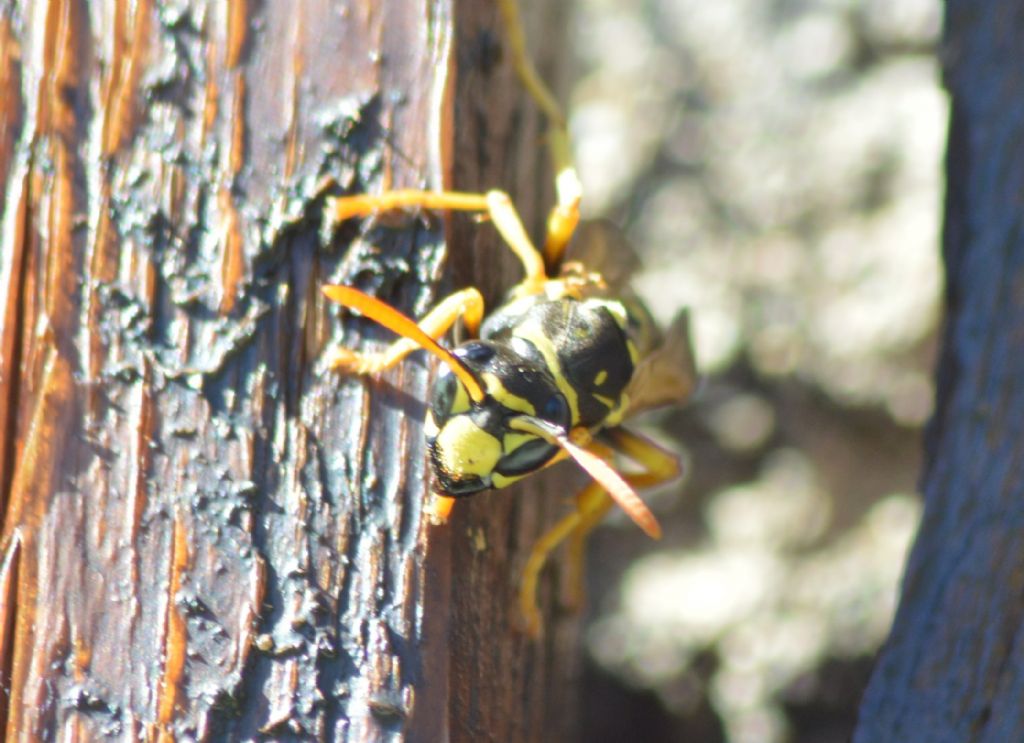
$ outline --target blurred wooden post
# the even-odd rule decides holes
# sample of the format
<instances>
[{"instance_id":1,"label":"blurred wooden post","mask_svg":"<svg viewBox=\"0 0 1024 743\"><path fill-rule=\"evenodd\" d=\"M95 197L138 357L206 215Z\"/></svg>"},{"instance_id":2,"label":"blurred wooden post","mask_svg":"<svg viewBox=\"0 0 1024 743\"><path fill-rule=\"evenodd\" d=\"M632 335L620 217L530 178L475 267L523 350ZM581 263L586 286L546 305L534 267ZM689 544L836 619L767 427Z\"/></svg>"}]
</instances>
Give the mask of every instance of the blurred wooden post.
<instances>
[{"instance_id":1,"label":"blurred wooden post","mask_svg":"<svg viewBox=\"0 0 1024 743\"><path fill-rule=\"evenodd\" d=\"M943 250L947 275L946 324L939 366L937 408L928 433L924 479L925 509L920 531L910 557L894 627L867 690L854 740L860 743L879 741L1024 741L1024 647L1020 626L1024 617L1024 530L1024 259L1024 122L1013 113L1024 104L1024 83L1016 72L1024 66L1024 46L1019 44L1022 4L1009 0L982 4L951 0L946 5L943 59L952 108L947 159L947 194Z\"/></svg>"},{"instance_id":2,"label":"blurred wooden post","mask_svg":"<svg viewBox=\"0 0 1024 743\"><path fill-rule=\"evenodd\" d=\"M477 281L493 301L518 275L490 228L462 217L383 220L381 225L347 225L329 240L321 239L321 181L330 175L344 191L404 187L507 188L535 228L551 197L541 121L509 70L493 6L482 0L328 0L166 4L145 0L17 0L0 9L0 488L4 516L0 590L0 712L7 739L234 739L312 737L328 740L556 740L573 724L574 620L551 618L544 640L531 642L515 631L514 590L523 552L567 502L541 493L567 493L566 472L544 473L519 491L481 496L458 510L449 528L426 528L422 508L428 483L421 426L431 363L420 356L379 381L346 380L323 370L323 351L332 343L382 343L387 333L326 305L317 288L325 282L355 284L417 315L453 286ZM561 4L532 3L525 13L546 73L560 57Z\"/></svg>"}]
</instances>

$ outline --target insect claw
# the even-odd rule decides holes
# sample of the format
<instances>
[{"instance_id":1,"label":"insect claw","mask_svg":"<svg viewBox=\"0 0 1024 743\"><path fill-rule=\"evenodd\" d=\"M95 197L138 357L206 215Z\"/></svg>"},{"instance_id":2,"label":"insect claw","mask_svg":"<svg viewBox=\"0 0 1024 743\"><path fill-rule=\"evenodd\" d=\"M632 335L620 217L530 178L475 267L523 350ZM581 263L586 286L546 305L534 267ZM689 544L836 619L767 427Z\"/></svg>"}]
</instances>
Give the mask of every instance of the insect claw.
<instances>
[{"instance_id":1,"label":"insect claw","mask_svg":"<svg viewBox=\"0 0 1024 743\"><path fill-rule=\"evenodd\" d=\"M434 492L428 504L424 507L424 511L430 523L435 526L446 524L456 499Z\"/></svg>"}]
</instances>

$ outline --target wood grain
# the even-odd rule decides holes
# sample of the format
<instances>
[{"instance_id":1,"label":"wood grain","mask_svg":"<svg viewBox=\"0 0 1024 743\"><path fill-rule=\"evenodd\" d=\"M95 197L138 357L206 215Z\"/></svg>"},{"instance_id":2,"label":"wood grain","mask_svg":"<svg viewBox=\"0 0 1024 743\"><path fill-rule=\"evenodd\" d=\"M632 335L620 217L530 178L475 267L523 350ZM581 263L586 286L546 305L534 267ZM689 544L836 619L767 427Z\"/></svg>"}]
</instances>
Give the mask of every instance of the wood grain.
<instances>
[{"instance_id":1,"label":"wood grain","mask_svg":"<svg viewBox=\"0 0 1024 743\"><path fill-rule=\"evenodd\" d=\"M324 351L334 343L379 345L387 332L326 305L317 288L324 283L351 283L416 316L452 287L479 282L492 304L519 276L490 228L463 217L406 216L344 226L333 236L322 230L322 183L333 177L336 192L405 187L506 188L535 230L551 198L541 119L513 79L490 2L328 0L167 4L144 1L22 0L0 8L0 496L3 508L0 616L0 711L8 739L140 739L537 740L561 736L572 726L575 622L571 611L552 618L544 641L532 642L516 631L513 596L525 548L568 504L567 471L542 474L521 489L483 496L457 510L449 528L428 528L422 516L428 485L421 421L433 362L419 357L374 381L345 379L323 369ZM526 15L545 72L557 69L564 9L535 4ZM545 604L552 605L556 584L545 581Z\"/></svg>"},{"instance_id":2,"label":"wood grain","mask_svg":"<svg viewBox=\"0 0 1024 743\"><path fill-rule=\"evenodd\" d=\"M945 330L939 367L937 410L929 428L924 479L925 511L905 576L898 614L865 696L854 740L860 743L879 741L1024 741L1024 635L1024 542L1021 538L1021 516L1024 499L1024 258L1022 191L1024 184L1024 126L1014 114L1023 85L1015 71L1024 63L1024 50L1018 42L1024 18L1021 4L1003 1L982 5L954 0L947 3L943 58L953 108L947 158L946 216L943 249L947 277Z\"/></svg>"}]
</instances>

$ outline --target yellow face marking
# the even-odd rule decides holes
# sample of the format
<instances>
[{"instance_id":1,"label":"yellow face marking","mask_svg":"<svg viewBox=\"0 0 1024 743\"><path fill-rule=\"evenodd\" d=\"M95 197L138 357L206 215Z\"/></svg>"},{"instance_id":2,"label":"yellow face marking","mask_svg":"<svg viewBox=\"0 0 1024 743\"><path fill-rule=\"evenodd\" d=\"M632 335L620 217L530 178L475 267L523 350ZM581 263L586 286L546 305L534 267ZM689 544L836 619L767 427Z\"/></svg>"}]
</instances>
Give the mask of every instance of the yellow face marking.
<instances>
[{"instance_id":1,"label":"yellow face marking","mask_svg":"<svg viewBox=\"0 0 1024 743\"><path fill-rule=\"evenodd\" d=\"M523 444L537 439L535 435L520 432L504 433L503 440L503 450L507 454L513 451Z\"/></svg>"},{"instance_id":2,"label":"yellow face marking","mask_svg":"<svg viewBox=\"0 0 1024 743\"><path fill-rule=\"evenodd\" d=\"M452 403L450 411L450 415L457 415L469 411L471 407L471 400L465 387L461 382L456 384L456 391Z\"/></svg>"},{"instance_id":3,"label":"yellow face marking","mask_svg":"<svg viewBox=\"0 0 1024 743\"><path fill-rule=\"evenodd\" d=\"M492 486L497 489L503 488L520 480L532 473L529 472L518 475L503 475L495 472L492 477Z\"/></svg>"},{"instance_id":4,"label":"yellow face marking","mask_svg":"<svg viewBox=\"0 0 1024 743\"><path fill-rule=\"evenodd\" d=\"M455 475L476 475L482 477L490 475L502 454L501 442L490 434L476 426L468 416L456 416L448 420L435 439L435 446L443 467L446 471Z\"/></svg>"},{"instance_id":5,"label":"yellow face marking","mask_svg":"<svg viewBox=\"0 0 1024 743\"><path fill-rule=\"evenodd\" d=\"M610 409L615 408L615 400L606 396L592 393L592 397Z\"/></svg>"},{"instance_id":6,"label":"yellow face marking","mask_svg":"<svg viewBox=\"0 0 1024 743\"><path fill-rule=\"evenodd\" d=\"M555 348L538 321L532 320L523 323L515 329L514 335L531 342L542 356L549 371L553 376L557 386L565 398L570 409L572 425L575 425L579 418L578 396L576 391L565 377L562 371Z\"/></svg>"},{"instance_id":7,"label":"yellow face marking","mask_svg":"<svg viewBox=\"0 0 1024 743\"><path fill-rule=\"evenodd\" d=\"M594 385L599 387L606 381L608 374L606 370L602 370L597 373L594 379Z\"/></svg>"},{"instance_id":8,"label":"yellow face marking","mask_svg":"<svg viewBox=\"0 0 1024 743\"><path fill-rule=\"evenodd\" d=\"M534 407L529 401L510 392L506 389L499 378L492 373L484 373L481 375L485 385L486 390L491 396L505 407L515 411L525 413L529 415L535 415L536 412Z\"/></svg>"}]
</instances>

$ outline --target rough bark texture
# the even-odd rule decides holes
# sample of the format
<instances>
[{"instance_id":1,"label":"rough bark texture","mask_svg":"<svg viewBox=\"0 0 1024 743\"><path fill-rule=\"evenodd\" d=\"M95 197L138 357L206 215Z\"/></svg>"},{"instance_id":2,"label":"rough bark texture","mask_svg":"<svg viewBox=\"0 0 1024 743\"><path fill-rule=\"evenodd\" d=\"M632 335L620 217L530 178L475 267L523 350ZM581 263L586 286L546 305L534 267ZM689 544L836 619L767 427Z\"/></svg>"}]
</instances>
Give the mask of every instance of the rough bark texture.
<instances>
[{"instance_id":1,"label":"rough bark texture","mask_svg":"<svg viewBox=\"0 0 1024 743\"><path fill-rule=\"evenodd\" d=\"M924 483L925 513L908 566L899 611L864 700L855 741L998 742L1024 740L1024 541L1021 536L1024 490L1024 214L1024 120L1015 114L1024 93L1020 71L1024 66L1024 6L1017 0L982 3L948 0L944 50L946 82L953 99L947 162L948 183L944 251L947 274L947 322L939 368L938 407L930 429Z\"/></svg>"},{"instance_id":2,"label":"rough bark texture","mask_svg":"<svg viewBox=\"0 0 1024 743\"><path fill-rule=\"evenodd\" d=\"M325 282L354 284L418 315L451 287L478 279L492 300L518 276L489 228L464 218L380 220L377 225L347 225L329 240L321 234L320 180L333 175L340 191L406 187L507 188L518 199L528 225L536 225L548 190L540 121L503 59L495 9L484 0L385 0L156 3L152 0L19 0L0 7L0 470L4 548L0 570L0 667L7 738L315 738L330 740L537 740L556 737L571 715L571 622L551 622L545 641L531 642L515 632L512 596L523 551L564 502L540 497L561 475L547 472L518 491L484 496L457 511L450 528L428 529L421 515L428 480L421 425L431 363L419 357L377 381L346 380L323 370L323 351L331 345L385 342L386 332L327 307L317 288ZM539 4L526 14L537 47L557 52L560 9Z\"/></svg>"}]
</instances>

